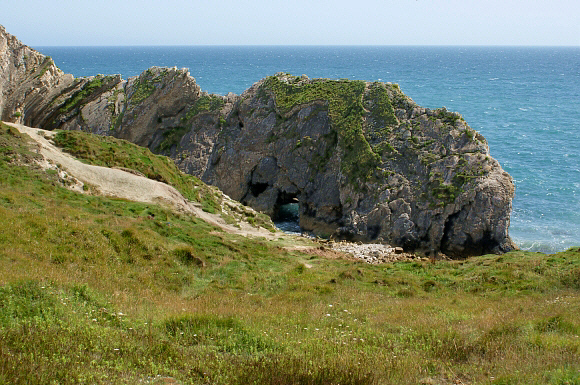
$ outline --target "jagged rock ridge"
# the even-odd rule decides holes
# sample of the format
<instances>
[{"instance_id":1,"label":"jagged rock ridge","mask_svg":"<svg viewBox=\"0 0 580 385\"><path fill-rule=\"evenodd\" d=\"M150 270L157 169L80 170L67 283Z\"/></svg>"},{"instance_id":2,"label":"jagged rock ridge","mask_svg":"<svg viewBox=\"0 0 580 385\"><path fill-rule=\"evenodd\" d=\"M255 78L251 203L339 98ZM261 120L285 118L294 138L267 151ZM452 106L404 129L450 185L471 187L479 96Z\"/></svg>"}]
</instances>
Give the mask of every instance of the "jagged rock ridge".
<instances>
[{"instance_id":1,"label":"jagged rock ridge","mask_svg":"<svg viewBox=\"0 0 580 385\"><path fill-rule=\"evenodd\" d=\"M1 119L49 129L80 130L123 138L171 157L182 170L218 187L233 198L275 217L280 206L293 201L299 201L301 227L320 235L353 240L386 242L412 250L439 251L455 256L507 251L515 247L507 234L514 190L512 179L490 155L485 139L469 127L460 115L443 109L431 110L418 106L394 84L343 80L316 79L280 74L262 80L240 95L221 96L204 93L185 69L155 67L125 81L118 75L76 79L61 72L51 60L23 45L0 28L1 77L2 97L0 107Z\"/></svg>"}]
</instances>

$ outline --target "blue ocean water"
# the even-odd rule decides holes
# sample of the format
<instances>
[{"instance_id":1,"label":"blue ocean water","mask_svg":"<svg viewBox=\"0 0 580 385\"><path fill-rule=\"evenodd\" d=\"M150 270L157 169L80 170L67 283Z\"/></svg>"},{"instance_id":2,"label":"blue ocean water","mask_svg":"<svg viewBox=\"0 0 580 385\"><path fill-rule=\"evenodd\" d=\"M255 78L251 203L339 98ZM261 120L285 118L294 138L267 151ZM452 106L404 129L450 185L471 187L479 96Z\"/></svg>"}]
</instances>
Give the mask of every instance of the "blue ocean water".
<instances>
[{"instance_id":1,"label":"blue ocean water","mask_svg":"<svg viewBox=\"0 0 580 385\"><path fill-rule=\"evenodd\" d=\"M580 47L437 47L249 46L154 46L148 47L36 47L43 54L51 56L61 69L78 77L99 74L122 74L124 78L137 75L151 66L187 67L203 90L216 94L240 93L262 78L280 72L313 77L344 78L398 83L403 91L420 105L434 109L443 106L462 114L471 127L482 133L488 141L492 154L514 178L516 187L510 230L511 236L522 249L546 252L554 252L580 245Z\"/></svg>"}]
</instances>

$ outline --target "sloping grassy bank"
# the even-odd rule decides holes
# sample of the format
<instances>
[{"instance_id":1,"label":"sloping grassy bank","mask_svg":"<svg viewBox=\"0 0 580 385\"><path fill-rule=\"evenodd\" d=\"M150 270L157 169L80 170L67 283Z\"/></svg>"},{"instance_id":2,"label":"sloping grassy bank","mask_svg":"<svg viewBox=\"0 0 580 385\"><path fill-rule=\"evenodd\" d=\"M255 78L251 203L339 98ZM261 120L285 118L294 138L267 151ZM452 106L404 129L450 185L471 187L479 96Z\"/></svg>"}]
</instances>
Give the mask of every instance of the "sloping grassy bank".
<instances>
[{"instance_id":1,"label":"sloping grassy bank","mask_svg":"<svg viewBox=\"0 0 580 385\"><path fill-rule=\"evenodd\" d=\"M236 224L239 220L243 220L257 227L263 227L271 231L275 230L274 225L268 216L245 207L240 204L234 205L224 204L224 195L215 187L209 186L196 177L181 172L170 158L154 154L148 149L137 146L127 141L111 137L104 137L90 134L79 131L59 131L53 138L54 143L64 151L89 164L107 167L119 168L139 173L148 178L168 184L177 189L185 198L199 203L204 211L215 214L219 213L225 221L231 224Z\"/></svg>"},{"instance_id":2,"label":"sloping grassy bank","mask_svg":"<svg viewBox=\"0 0 580 385\"><path fill-rule=\"evenodd\" d=\"M0 139L0 384L125 384L146 383L229 384L580 384L580 252L578 248L554 255L516 252L500 256L485 256L462 261L416 262L370 265L345 259L328 258L332 253L317 248L316 252L287 251L288 240L254 240L227 234L199 220L177 214L157 206L78 194L63 188L56 173L47 173L27 164L36 156L22 134L2 125Z\"/></svg>"},{"instance_id":3,"label":"sloping grassy bank","mask_svg":"<svg viewBox=\"0 0 580 385\"><path fill-rule=\"evenodd\" d=\"M214 213L219 210L221 199L220 195L215 193L214 189L207 185L197 178L180 172L172 161L167 157L154 155L149 149L136 146L130 142L112 137L105 137L93 135L79 131L58 131L54 137L54 143L68 153L90 164L107 167L116 167L129 169L139 172L148 178L163 182L171 185L181 192L184 197L202 203L205 210Z\"/></svg>"}]
</instances>

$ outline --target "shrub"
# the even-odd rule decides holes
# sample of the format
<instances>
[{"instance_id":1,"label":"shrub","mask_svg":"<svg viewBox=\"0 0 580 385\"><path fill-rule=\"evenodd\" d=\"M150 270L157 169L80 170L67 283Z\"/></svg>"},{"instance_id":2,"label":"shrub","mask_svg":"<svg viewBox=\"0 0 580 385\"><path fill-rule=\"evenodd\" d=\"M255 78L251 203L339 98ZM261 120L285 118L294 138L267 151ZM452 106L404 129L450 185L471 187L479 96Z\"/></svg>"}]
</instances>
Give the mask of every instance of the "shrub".
<instances>
[{"instance_id":1,"label":"shrub","mask_svg":"<svg viewBox=\"0 0 580 385\"><path fill-rule=\"evenodd\" d=\"M205 267L205 262L201 258L194 256L189 248L178 248L173 251L173 255L184 265L189 265L193 264L199 267Z\"/></svg>"}]
</instances>

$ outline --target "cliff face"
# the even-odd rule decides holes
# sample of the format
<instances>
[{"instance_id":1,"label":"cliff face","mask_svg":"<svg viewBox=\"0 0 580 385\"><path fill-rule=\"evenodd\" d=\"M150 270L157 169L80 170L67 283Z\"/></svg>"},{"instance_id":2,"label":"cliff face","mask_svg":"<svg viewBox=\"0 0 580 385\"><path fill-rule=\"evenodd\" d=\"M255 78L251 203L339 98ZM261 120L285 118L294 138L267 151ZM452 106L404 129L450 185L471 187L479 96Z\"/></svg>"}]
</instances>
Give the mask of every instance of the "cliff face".
<instances>
[{"instance_id":1,"label":"cliff face","mask_svg":"<svg viewBox=\"0 0 580 385\"><path fill-rule=\"evenodd\" d=\"M281 74L264 79L240 95L221 96L203 93L186 70L153 67L137 77L124 81L118 75L75 79L57 69L52 62L17 41L2 29L0 35L2 54L0 111L3 119L49 129L80 130L123 138L172 157L182 170L218 187L233 198L275 217L282 204L299 201L301 226L319 235L365 241L382 241L414 250L439 251L458 256L507 251L514 247L508 235L509 218L514 190L512 179L490 155L485 139L469 127L460 115L441 109L431 111L417 105L394 84L342 80L312 79Z\"/></svg>"},{"instance_id":2,"label":"cliff face","mask_svg":"<svg viewBox=\"0 0 580 385\"><path fill-rule=\"evenodd\" d=\"M45 110L50 109L50 105L53 99L60 95L66 94L69 89L74 87L80 81L74 79L72 75L66 75L55 66L51 58L47 57L20 43L16 38L5 31L4 27L0 25L0 119L7 121L24 121L24 116L37 116ZM25 123L34 123L29 120Z\"/></svg>"},{"instance_id":3,"label":"cliff face","mask_svg":"<svg viewBox=\"0 0 580 385\"><path fill-rule=\"evenodd\" d=\"M456 256L506 251L514 247L508 235L509 217L514 190L511 178L490 155L485 139L469 127L460 115L441 109L432 111L418 106L394 84L300 78L281 74L263 80L244 93L220 133L203 178L236 199L274 216L281 205L296 199L300 202L300 225L319 234L361 241L384 241L410 249L435 250ZM182 143L177 152L187 153L187 143Z\"/></svg>"}]
</instances>

